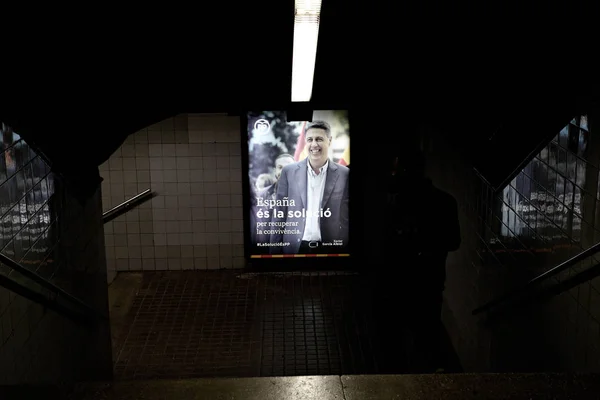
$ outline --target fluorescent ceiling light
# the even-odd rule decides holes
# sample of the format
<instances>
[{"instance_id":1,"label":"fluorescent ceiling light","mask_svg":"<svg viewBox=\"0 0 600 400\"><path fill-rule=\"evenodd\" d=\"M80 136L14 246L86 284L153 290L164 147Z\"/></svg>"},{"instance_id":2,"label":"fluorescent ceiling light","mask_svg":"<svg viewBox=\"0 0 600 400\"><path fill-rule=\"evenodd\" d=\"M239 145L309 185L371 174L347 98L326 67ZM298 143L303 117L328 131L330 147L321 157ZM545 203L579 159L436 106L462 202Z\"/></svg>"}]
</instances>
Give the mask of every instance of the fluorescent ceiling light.
<instances>
[{"instance_id":1,"label":"fluorescent ceiling light","mask_svg":"<svg viewBox=\"0 0 600 400\"><path fill-rule=\"evenodd\" d=\"M292 85L292 102L305 102L310 100L312 93L319 27L321 6L321 0L295 0L295 7L294 35L293 50Z\"/></svg>"}]
</instances>

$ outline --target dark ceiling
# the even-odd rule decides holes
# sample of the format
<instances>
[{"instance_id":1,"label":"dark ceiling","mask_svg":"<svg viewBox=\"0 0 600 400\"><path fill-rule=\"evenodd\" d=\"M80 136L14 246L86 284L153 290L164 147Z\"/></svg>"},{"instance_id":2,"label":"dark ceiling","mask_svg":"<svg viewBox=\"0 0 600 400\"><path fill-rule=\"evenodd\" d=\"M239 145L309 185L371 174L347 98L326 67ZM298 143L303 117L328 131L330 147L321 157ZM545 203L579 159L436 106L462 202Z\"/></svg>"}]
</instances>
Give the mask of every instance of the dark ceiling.
<instances>
[{"instance_id":1,"label":"dark ceiling","mask_svg":"<svg viewBox=\"0 0 600 400\"><path fill-rule=\"evenodd\" d=\"M240 111L253 108L286 108L290 99L293 25L293 0L225 4L217 11L200 4L198 9L139 11L129 14L122 10L71 10L77 17L55 11L39 20L10 21L3 27L3 77L0 117L31 142L35 142L61 170L82 170L104 162L129 133L180 112ZM457 3L421 1L418 5L392 9L388 4L395 2L324 0L313 96L314 107L350 107L355 117L374 118L378 135L401 135L403 121L425 121L441 128L462 147L493 143L495 149L506 147L514 139L548 126L552 131L589 104L596 94L591 69L587 30L578 11L559 7L504 9L489 1L475 9ZM77 145L80 151L67 150Z\"/></svg>"}]
</instances>

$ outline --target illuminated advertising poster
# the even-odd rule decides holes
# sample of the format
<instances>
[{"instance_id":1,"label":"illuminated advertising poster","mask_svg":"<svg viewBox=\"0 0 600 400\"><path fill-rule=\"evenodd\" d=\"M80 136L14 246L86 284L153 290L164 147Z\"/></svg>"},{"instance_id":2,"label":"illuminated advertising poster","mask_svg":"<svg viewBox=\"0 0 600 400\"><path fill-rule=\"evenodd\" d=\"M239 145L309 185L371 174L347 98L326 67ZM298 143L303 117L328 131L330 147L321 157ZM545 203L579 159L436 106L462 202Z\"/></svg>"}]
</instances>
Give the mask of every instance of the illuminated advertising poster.
<instances>
[{"instance_id":1,"label":"illuminated advertising poster","mask_svg":"<svg viewBox=\"0 0 600 400\"><path fill-rule=\"evenodd\" d=\"M350 132L347 111L314 111L312 121L288 121L285 112L267 111L247 114L248 148L249 208L250 258L310 257L337 257L349 255L349 196Z\"/></svg>"}]
</instances>

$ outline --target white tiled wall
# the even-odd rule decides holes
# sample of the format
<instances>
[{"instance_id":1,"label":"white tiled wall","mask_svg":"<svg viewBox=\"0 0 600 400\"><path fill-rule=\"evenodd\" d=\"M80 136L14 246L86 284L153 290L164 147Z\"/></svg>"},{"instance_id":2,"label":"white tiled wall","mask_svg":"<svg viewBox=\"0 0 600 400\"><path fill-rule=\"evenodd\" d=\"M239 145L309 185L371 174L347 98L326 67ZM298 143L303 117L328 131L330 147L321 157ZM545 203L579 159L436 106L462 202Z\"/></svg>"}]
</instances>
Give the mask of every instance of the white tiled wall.
<instances>
[{"instance_id":1,"label":"white tiled wall","mask_svg":"<svg viewBox=\"0 0 600 400\"><path fill-rule=\"evenodd\" d=\"M107 224L105 230L108 271L147 270L211 269L244 267L243 246L242 180L239 118L225 115L182 114L158 123L129 136L122 146L101 166L103 206L105 211L148 188L157 193L157 197Z\"/></svg>"}]
</instances>

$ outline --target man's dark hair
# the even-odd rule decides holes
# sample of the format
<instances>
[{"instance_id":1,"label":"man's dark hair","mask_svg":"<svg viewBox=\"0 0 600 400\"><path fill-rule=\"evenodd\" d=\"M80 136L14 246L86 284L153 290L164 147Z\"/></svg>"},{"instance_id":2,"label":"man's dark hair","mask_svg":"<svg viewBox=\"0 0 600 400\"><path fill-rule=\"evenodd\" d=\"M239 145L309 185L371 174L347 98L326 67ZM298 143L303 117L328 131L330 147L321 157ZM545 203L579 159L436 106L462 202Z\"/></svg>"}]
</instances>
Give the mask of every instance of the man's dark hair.
<instances>
[{"instance_id":1,"label":"man's dark hair","mask_svg":"<svg viewBox=\"0 0 600 400\"><path fill-rule=\"evenodd\" d=\"M322 129L326 131L328 139L329 138L331 137L331 130L330 126L327 122L323 121L314 121L308 123L305 128L305 133L308 133L309 130L314 128L318 129Z\"/></svg>"}]
</instances>

